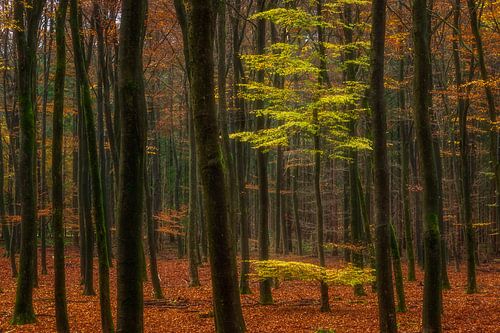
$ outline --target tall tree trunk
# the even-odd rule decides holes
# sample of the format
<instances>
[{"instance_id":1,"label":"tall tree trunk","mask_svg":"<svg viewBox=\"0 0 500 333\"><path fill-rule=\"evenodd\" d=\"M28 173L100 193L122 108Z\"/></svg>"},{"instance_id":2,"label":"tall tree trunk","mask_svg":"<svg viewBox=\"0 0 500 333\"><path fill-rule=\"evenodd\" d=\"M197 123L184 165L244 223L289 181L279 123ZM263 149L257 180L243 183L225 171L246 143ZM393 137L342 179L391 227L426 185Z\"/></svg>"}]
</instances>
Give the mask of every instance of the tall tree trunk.
<instances>
[{"instance_id":1,"label":"tall tree trunk","mask_svg":"<svg viewBox=\"0 0 500 333\"><path fill-rule=\"evenodd\" d=\"M187 13L188 31L188 40L191 69L191 96L194 118L198 161L203 191L208 231L209 261L210 259L216 332L221 333L236 333L245 331L245 325L242 313L237 277L235 252L230 223L227 212L227 197L219 137L219 131L216 119L216 110L214 96L214 68L213 49L216 9L217 1L195 0L190 0Z\"/></svg>"},{"instance_id":2,"label":"tall tree trunk","mask_svg":"<svg viewBox=\"0 0 500 333\"><path fill-rule=\"evenodd\" d=\"M104 49L104 40L101 22L101 9L95 1L93 5L94 15L94 24L97 36L98 66L97 105L97 121L98 151L101 179L101 185L105 215L106 227L105 233L108 253L107 254L108 258L112 259L111 232L111 226L112 216L108 207L110 204L110 197L106 186L107 174L105 146L105 142L104 113L110 113L104 109L109 108L109 100L105 100L105 93L104 91L105 81L107 77L106 72ZM112 261L110 260L110 265L112 265Z\"/></svg>"},{"instance_id":3,"label":"tall tree trunk","mask_svg":"<svg viewBox=\"0 0 500 333\"><path fill-rule=\"evenodd\" d=\"M239 213L240 235L241 257L240 290L240 294L250 294L251 292L249 283L250 263L249 264L250 256L249 236L250 229L248 213L248 193L245 187L246 183L247 167L248 160L246 156L245 144L239 140L236 144L236 174L238 185L238 199ZM232 20L233 42L233 56L234 94L234 101L237 112L235 122L236 131L244 131L246 127L246 117L244 100L239 96L240 86L242 82L241 60L239 55L242 38L240 35L240 18L238 12L241 8L241 0L235 0L234 9L236 12Z\"/></svg>"},{"instance_id":4,"label":"tall tree trunk","mask_svg":"<svg viewBox=\"0 0 500 333\"><path fill-rule=\"evenodd\" d=\"M258 191L259 209L259 260L269 260L269 205L268 182L268 174L267 170L268 164L268 153L258 149L257 154L257 169L259 189ZM271 288L272 279L266 279L259 282L260 292L260 303L265 305L273 303ZM264 54L266 34L266 21L260 18L257 23L257 54ZM266 5L266 0L259 0L257 4L257 10L261 12L265 11ZM265 126L265 119L262 117L257 117L257 129L263 129ZM256 81L262 83L264 82L264 71L261 70L257 72ZM263 101L259 100L255 104L255 109L261 109L263 106Z\"/></svg>"},{"instance_id":5,"label":"tall tree trunk","mask_svg":"<svg viewBox=\"0 0 500 333\"><path fill-rule=\"evenodd\" d=\"M40 191L40 203L41 209L45 209L47 204L47 199L48 191L46 170L47 162L46 146L47 130L47 107L49 88L49 77L51 66L51 61L53 38L52 39L53 23L49 16L51 8L47 8L45 13L44 42L43 73L44 73L43 82L42 109L41 132L41 153L39 185ZM40 219L41 256L41 271L42 275L47 275L47 225L47 216L43 215ZM46 27L50 25L48 32ZM50 4L54 4L52 0Z\"/></svg>"},{"instance_id":6,"label":"tall tree trunk","mask_svg":"<svg viewBox=\"0 0 500 333\"><path fill-rule=\"evenodd\" d=\"M237 228L236 221L236 201L237 197L235 192L236 186L236 182L233 159L231 152L228 130L228 118L226 92L226 76L227 68L226 61L226 1L218 1L217 26L217 53L218 51L217 68L218 98L218 117L220 125L220 132L224 166L226 173L228 200L228 212L232 230L236 232ZM235 236L235 244L237 244L237 239Z\"/></svg>"},{"instance_id":7,"label":"tall tree trunk","mask_svg":"<svg viewBox=\"0 0 500 333\"><path fill-rule=\"evenodd\" d=\"M460 161L462 179L461 183L463 210L463 219L465 223L465 228L467 255L467 293L473 293L477 292L476 275L475 260L474 256L475 250L475 233L472 223L472 201L471 203L472 189L470 175L471 174L469 156L469 142L467 126L467 118L468 108L465 101L462 97L464 93L462 85L462 73L459 46L457 39L460 38L460 0L455 0L454 5L454 25L453 34L455 38L453 40L453 55L455 71L455 81L458 98L457 108L459 120L460 138L460 152L461 156Z\"/></svg>"},{"instance_id":8,"label":"tall tree trunk","mask_svg":"<svg viewBox=\"0 0 500 333\"><path fill-rule=\"evenodd\" d=\"M442 299L441 290L441 255L439 221L439 191L432 137L431 124L429 117L430 93L430 57L428 43L430 42L429 35L429 24L427 6L427 0L413 0L413 7L414 68L414 85L413 89L414 99L414 113L420 161L420 169L424 182L423 186L424 190L423 201L425 262L423 320L423 333L440 333L442 329L441 324Z\"/></svg>"},{"instance_id":9,"label":"tall tree trunk","mask_svg":"<svg viewBox=\"0 0 500 333\"><path fill-rule=\"evenodd\" d=\"M312 117L312 122L315 127L315 133L313 138L314 150L314 188L316 208L317 247L320 267L326 267L324 249L324 225L323 206L321 194L321 149L320 124L318 118L318 109L314 107ZM320 71L318 77L318 84L320 87L324 85L329 86L329 82L327 70L324 41L324 31L322 26L318 25L317 29L318 35L318 41L320 60ZM321 282L320 290L321 296L321 312L329 312L330 310L328 290L328 284ZM322 15L323 0L318 0L316 9L318 17Z\"/></svg>"},{"instance_id":10,"label":"tall tree trunk","mask_svg":"<svg viewBox=\"0 0 500 333\"><path fill-rule=\"evenodd\" d=\"M119 40L119 78L118 85L121 126L120 161L118 215L117 305L117 332L143 332L143 278L141 273L143 264L142 231L144 192L145 158L147 129L146 124L146 106L143 74L142 53L145 31L145 22L148 4L147 0L123 0L122 5L122 13Z\"/></svg>"},{"instance_id":11,"label":"tall tree trunk","mask_svg":"<svg viewBox=\"0 0 500 333\"><path fill-rule=\"evenodd\" d=\"M98 158L96 136L88 76L86 71L82 40L80 35L79 10L77 0L71 0L70 7L70 22L73 44L76 71L78 72L81 79L81 94L83 117L83 126L86 134L87 146L87 151L82 153L88 154L89 168L92 187L92 193L94 217L96 226L99 274L99 291L100 301L102 330L105 332L114 332L113 321L111 313L111 307L109 285L109 265L110 259L108 255L106 235L106 221L104 211L103 197L101 177L98 162Z\"/></svg>"},{"instance_id":12,"label":"tall tree trunk","mask_svg":"<svg viewBox=\"0 0 500 333\"><path fill-rule=\"evenodd\" d=\"M22 181L19 188L21 195L21 243L20 268L17 280L16 298L13 317L11 321L14 324L25 324L35 322L35 317L33 305L34 270L36 266L34 255L36 251L36 205L35 154L36 140L35 136L36 82L36 65L37 31L45 1L41 0L24 1L14 0L14 19L18 28L14 30L14 35L18 57L17 66L17 91L19 104L20 118L21 146L19 164L19 177Z\"/></svg>"},{"instance_id":13,"label":"tall tree trunk","mask_svg":"<svg viewBox=\"0 0 500 333\"><path fill-rule=\"evenodd\" d=\"M384 74L385 30L386 22L386 0L374 0L372 4L372 46L370 84L372 115L372 129L374 141L374 168L375 190L375 214L376 236L377 287L379 304L379 326L381 332L397 332L390 255L390 226L391 220L390 209L389 174L387 151L387 139L386 135L387 129L385 98Z\"/></svg>"},{"instance_id":14,"label":"tall tree trunk","mask_svg":"<svg viewBox=\"0 0 500 333\"><path fill-rule=\"evenodd\" d=\"M53 214L52 218L54 239L54 282L56 325L58 333L65 333L70 331L67 312L65 277L64 236L64 226L63 217L64 205L63 182L63 140L64 106L64 88L66 68L66 58L65 27L68 4L68 0L61 0L56 12L56 75L54 81L54 101L53 124L52 163L52 183L53 189L52 196Z\"/></svg>"},{"instance_id":15,"label":"tall tree trunk","mask_svg":"<svg viewBox=\"0 0 500 333\"><path fill-rule=\"evenodd\" d=\"M351 233L352 242L355 246L362 247L363 223L361 205L360 201L361 197L360 189L358 186L359 173L358 158L358 152L355 148L350 153L351 160L349 165L350 187ZM348 49L345 56L346 60L352 62L347 64L345 75L347 81L355 81L356 77L356 69L353 63L355 59L354 50ZM354 265L359 268L364 267L363 253L359 249L352 252L352 260ZM344 20L348 27L352 24L352 4L346 4L344 8ZM349 27L344 29L345 41L346 45L351 45L353 41L353 30ZM357 136L357 126L356 121L352 120L350 124L350 136ZM356 285L354 289L355 294L359 296L366 294L362 285Z\"/></svg>"},{"instance_id":16,"label":"tall tree trunk","mask_svg":"<svg viewBox=\"0 0 500 333\"><path fill-rule=\"evenodd\" d=\"M474 37L475 44L481 77L486 84L484 84L485 93L488 107L488 114L490 122L489 136L490 164L492 171L494 174L493 180L494 198L494 220L496 224L497 231L500 230L500 145L500 136L496 128L497 124L497 110L495 104L495 97L491 87L488 83L489 77L486 66L486 62L483 48L483 44L478 16L479 1L477 4L475 0L467 0L467 4L469 13L469 17L472 33ZM498 241L500 242L500 236L497 236ZM497 243L497 249L500 248Z\"/></svg>"}]
</instances>

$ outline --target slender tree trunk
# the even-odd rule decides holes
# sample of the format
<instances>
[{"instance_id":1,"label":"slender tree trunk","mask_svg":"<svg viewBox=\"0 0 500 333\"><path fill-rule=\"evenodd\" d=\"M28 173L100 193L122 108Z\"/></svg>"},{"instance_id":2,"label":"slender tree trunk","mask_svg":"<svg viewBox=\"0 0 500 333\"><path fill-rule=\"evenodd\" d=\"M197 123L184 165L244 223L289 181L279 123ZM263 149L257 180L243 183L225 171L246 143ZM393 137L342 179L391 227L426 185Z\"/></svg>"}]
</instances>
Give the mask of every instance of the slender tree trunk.
<instances>
[{"instance_id":1,"label":"slender tree trunk","mask_svg":"<svg viewBox=\"0 0 500 333\"><path fill-rule=\"evenodd\" d=\"M281 243L281 229L283 221L281 219L282 202L281 198L282 178L283 151L283 147L279 146L276 149L276 173L275 196L275 211L274 238L275 254L282 253Z\"/></svg>"},{"instance_id":2,"label":"slender tree trunk","mask_svg":"<svg viewBox=\"0 0 500 333\"><path fill-rule=\"evenodd\" d=\"M257 153L257 169L259 189L258 191L259 209L259 260L269 260L269 209L268 176L267 168L268 160L268 154L260 149ZM260 303L264 305L273 303L271 288L272 279L266 279L259 282L260 290ZM257 23L257 54L264 54L266 31L266 21L260 18ZM257 7L259 12L263 12L266 7L266 0L258 0ZM263 129L265 126L265 119L262 117L257 117L257 129ZM256 82L264 83L264 71L261 70L257 72ZM255 109L261 109L263 106L263 101L260 100L255 102Z\"/></svg>"},{"instance_id":3,"label":"slender tree trunk","mask_svg":"<svg viewBox=\"0 0 500 333\"><path fill-rule=\"evenodd\" d=\"M385 99L384 74L385 31L386 21L386 0L374 0L372 4L372 41L371 70L370 83L372 114L372 129L374 141L374 155L375 203L376 247L377 277L377 290L379 305L379 326L381 332L397 332L396 319L390 258L390 226L391 220L390 209L389 174L387 151L387 139L386 135L387 127Z\"/></svg>"},{"instance_id":4,"label":"slender tree trunk","mask_svg":"<svg viewBox=\"0 0 500 333\"><path fill-rule=\"evenodd\" d=\"M47 204L47 199L48 191L46 171L47 157L46 153L47 123L47 106L49 89L49 77L51 66L51 59L53 39L52 37L53 27L52 21L49 17L49 12L50 8L46 9L44 42L43 73L44 71L43 83L42 108L42 134L41 143L40 180L40 203L41 209L45 209ZM41 256L41 271L42 275L47 275L47 225L47 216L43 215L40 219ZM47 26L51 26L47 32ZM53 1L51 1L51 6L52 8ZM47 34L49 39L47 42Z\"/></svg>"},{"instance_id":5,"label":"slender tree trunk","mask_svg":"<svg viewBox=\"0 0 500 333\"><path fill-rule=\"evenodd\" d=\"M153 200L151 194L151 188L150 184L148 180L147 168L144 166L145 205L146 215L148 251L149 251L149 261L151 280L153 287L154 295L155 299L163 299L164 297L161 287L160 279L158 271L157 256L157 250L155 232L155 224L153 216Z\"/></svg>"},{"instance_id":6,"label":"slender tree trunk","mask_svg":"<svg viewBox=\"0 0 500 333\"><path fill-rule=\"evenodd\" d=\"M245 144L239 140L236 144L236 176L238 184L238 198L240 230L241 262L240 285L240 294L251 294L249 282L250 264L249 262L250 258L249 233L250 229L248 214L248 193L245 187L246 183L247 163ZM241 70L242 66L239 53L242 39L240 35L240 19L237 12L232 20L233 34L233 65L235 106L237 111L235 126L237 131L244 131L246 127L246 122L245 105L244 101L239 95L240 88L239 86L242 82L242 75ZM234 6L236 11L241 10L241 0L235 0Z\"/></svg>"},{"instance_id":7,"label":"slender tree trunk","mask_svg":"<svg viewBox=\"0 0 500 333\"><path fill-rule=\"evenodd\" d=\"M465 101L462 97L464 93L462 86L462 72L458 39L460 30L460 0L455 0L454 7L454 25L453 34L455 38L453 40L453 55L455 71L455 81L458 98L457 111L458 111L460 134L460 150L461 174L462 178L461 183L463 210L463 219L465 223L465 230L467 254L467 293L473 293L477 292L475 258L474 259L475 248L475 233L472 223L472 204L471 199L472 191L470 175L471 174L469 156L469 142L467 126L467 118L468 108Z\"/></svg>"},{"instance_id":8,"label":"slender tree trunk","mask_svg":"<svg viewBox=\"0 0 500 333\"><path fill-rule=\"evenodd\" d=\"M296 236L297 240L297 253L300 257L303 255L302 234L299 212L298 187L299 167L297 166L293 168L292 185L292 199L294 219Z\"/></svg>"},{"instance_id":9,"label":"slender tree trunk","mask_svg":"<svg viewBox=\"0 0 500 333\"><path fill-rule=\"evenodd\" d=\"M66 58L65 27L68 4L68 0L61 0L56 12L56 75L54 81L54 101L53 124L52 161L52 184L53 189L52 196L53 214L52 218L54 239L54 282L56 325L58 333L65 333L70 331L67 312L65 277L64 236L64 228L63 215L64 205L63 182L63 133L64 111L64 89L66 66Z\"/></svg>"},{"instance_id":10,"label":"slender tree trunk","mask_svg":"<svg viewBox=\"0 0 500 333\"><path fill-rule=\"evenodd\" d=\"M319 263L321 267L326 267L324 249L324 225L323 206L321 194L321 149L320 124L318 118L318 109L314 107L312 117L312 124L316 127L313 139L314 145L314 188L316 208L317 247L319 259ZM323 27L318 25L317 31L318 33L318 40L320 59L320 72L318 78L318 84L320 87L324 85L329 86L329 82L326 65L326 61L324 41L324 34ZM330 310L328 290L328 286L325 282L321 282L320 290L321 296L321 312L329 312ZM323 0L318 0L316 9L318 17L322 15Z\"/></svg>"},{"instance_id":11,"label":"slender tree trunk","mask_svg":"<svg viewBox=\"0 0 500 333\"><path fill-rule=\"evenodd\" d=\"M391 250L392 260L396 290L398 302L397 307L397 312L405 312L407 311L406 307L404 287L401 260L401 258L399 250L399 246L397 238L396 231L392 223L390 227L391 239Z\"/></svg>"},{"instance_id":12,"label":"slender tree trunk","mask_svg":"<svg viewBox=\"0 0 500 333\"><path fill-rule=\"evenodd\" d=\"M484 85L485 92L488 108L488 114L490 122L489 141L490 158L489 163L494 174L492 186L494 190L494 211L493 215L497 230L500 230L500 145L500 136L496 128L497 124L497 111L495 104L495 97L490 84L485 84ZM484 54L483 45L478 16L478 11L479 3L474 0L467 0L467 5L469 13L469 17L472 33L474 37L475 44L481 77L484 82L488 83L489 77L486 66L486 62ZM500 236L497 236L497 239L500 243ZM469 237L473 238L471 234L466 237ZM497 249L500 248L497 243ZM468 279L472 279L472 275Z\"/></svg>"},{"instance_id":13,"label":"slender tree trunk","mask_svg":"<svg viewBox=\"0 0 500 333\"><path fill-rule=\"evenodd\" d=\"M108 258L112 259L111 232L111 226L110 224L112 217L108 208L110 198L107 188L105 175L107 174L105 146L105 137L104 118L105 108L109 108L109 106L105 100L104 91L105 79L107 78L106 73L106 69L104 55L104 40L101 23L101 10L96 1L93 5L94 15L94 24L97 36L98 64L97 107L97 118L98 154L100 167L101 181L102 182L101 186L103 198L103 203L105 214L106 228L105 233L108 253L107 254ZM109 260L111 266L113 261Z\"/></svg>"},{"instance_id":14,"label":"slender tree trunk","mask_svg":"<svg viewBox=\"0 0 500 333\"><path fill-rule=\"evenodd\" d=\"M232 230L234 231L238 230L236 223L236 202L237 197L236 192L236 180L233 159L231 152L228 130L228 118L226 94L226 74L227 70L226 59L226 1L218 1L217 26L217 49L218 53L217 66L218 100L218 117L220 125L220 130L221 142L227 181L228 205L228 212ZM237 239L235 236L235 244L237 244Z\"/></svg>"},{"instance_id":15,"label":"slender tree trunk","mask_svg":"<svg viewBox=\"0 0 500 333\"><path fill-rule=\"evenodd\" d=\"M78 72L81 79L81 94L84 130L86 134L87 146L87 151L82 153L88 154L89 168L92 187L92 193L94 216L96 227L99 274L99 291L100 301L102 330L105 332L114 332L113 321L111 313L111 307L109 285L109 265L110 259L108 255L106 235L106 221L104 211L103 195L101 177L98 162L98 158L96 136L88 76L86 71L84 53L79 28L80 27L78 14L79 8L76 0L71 0L70 7L70 22L73 44L76 71Z\"/></svg>"},{"instance_id":16,"label":"slender tree trunk","mask_svg":"<svg viewBox=\"0 0 500 333\"><path fill-rule=\"evenodd\" d=\"M425 262L423 318L423 333L438 333L442 332L441 321L442 302L441 287L441 246L439 224L439 191L432 137L431 125L429 117L430 93L430 57L428 43L430 42L429 35L429 24L427 6L427 0L413 0L413 26L414 48L414 110L416 130L423 183L424 193L423 197L424 209L424 236Z\"/></svg>"}]
</instances>

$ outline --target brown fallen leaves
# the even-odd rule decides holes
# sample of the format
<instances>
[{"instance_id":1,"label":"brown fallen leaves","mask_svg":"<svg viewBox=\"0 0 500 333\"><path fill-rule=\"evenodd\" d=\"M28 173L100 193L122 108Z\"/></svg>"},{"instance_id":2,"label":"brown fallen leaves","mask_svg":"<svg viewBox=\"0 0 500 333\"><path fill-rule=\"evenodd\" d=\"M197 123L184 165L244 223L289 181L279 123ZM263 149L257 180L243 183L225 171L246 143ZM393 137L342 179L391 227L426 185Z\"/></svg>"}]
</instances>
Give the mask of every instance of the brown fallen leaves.
<instances>
[{"instance_id":1,"label":"brown fallen leaves","mask_svg":"<svg viewBox=\"0 0 500 333\"><path fill-rule=\"evenodd\" d=\"M338 332L378 332L377 305L376 295L369 289L367 297L354 297L351 287L332 287L330 291L332 313L324 314L319 311L319 288L315 283L284 281L273 293L275 304L270 306L258 305L258 288L256 283L251 284L254 294L241 296L248 332L313 332L321 328ZM214 328L211 310L211 293L208 264L204 264L200 269L201 287L188 288L187 261L163 258L158 263L166 300L156 301L152 299L152 289L149 282L145 282L145 332L213 332ZM479 294L469 295L465 293L465 273L449 270L452 288L444 294L445 311L443 321L443 327L445 332L500 332L500 263L479 266L478 272ZM37 319L37 324L18 327L9 325L15 294L15 281L11 276L8 258L3 257L3 249L0 253L0 304L0 332L55 332L55 323L53 297L53 275L52 255L49 250L49 275L40 275L39 287L34 292L34 302ZM83 296L79 276L79 262L77 249L71 247L66 260L68 309L72 332L92 333L100 331L99 307L98 296ZM421 332L422 273L418 272L416 283L404 281L409 312L398 315L399 332ZM115 272L112 268L112 299L116 298ZM314 258L303 258L291 257L284 260L302 260L314 262ZM332 259L328 266L335 267L338 263ZM94 286L98 286L96 273Z\"/></svg>"}]
</instances>

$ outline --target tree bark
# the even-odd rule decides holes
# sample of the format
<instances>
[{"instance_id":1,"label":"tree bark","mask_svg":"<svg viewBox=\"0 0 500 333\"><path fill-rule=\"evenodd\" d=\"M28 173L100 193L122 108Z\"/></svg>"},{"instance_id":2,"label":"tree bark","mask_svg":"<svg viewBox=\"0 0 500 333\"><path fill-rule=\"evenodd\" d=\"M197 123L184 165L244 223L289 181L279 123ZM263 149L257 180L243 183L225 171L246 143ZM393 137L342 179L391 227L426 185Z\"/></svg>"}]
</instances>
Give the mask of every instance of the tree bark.
<instances>
[{"instance_id":1,"label":"tree bark","mask_svg":"<svg viewBox=\"0 0 500 333\"><path fill-rule=\"evenodd\" d=\"M85 61L82 43L79 28L80 27L78 14L79 10L77 0L71 0L70 7L70 22L73 44L76 71L78 72L81 79L81 96L83 116L83 130L85 131L87 143L87 151L82 153L87 154L88 158L90 175L92 187L92 193L94 216L96 227L99 274L99 291L100 301L102 330L105 332L114 332L113 321L111 313L111 307L109 285L109 265L110 259L108 255L106 235L106 221L104 211L103 195L101 177L98 162L98 158L96 136L88 76L85 66Z\"/></svg>"},{"instance_id":2,"label":"tree bark","mask_svg":"<svg viewBox=\"0 0 500 333\"><path fill-rule=\"evenodd\" d=\"M143 282L142 269L143 265L142 228L144 209L144 192L145 158L147 129L146 124L146 105L144 87L142 53L145 31L145 21L147 13L148 0L123 0L122 5L122 13L119 43L118 85L120 112L120 121L121 141L119 182L120 186L118 205L118 245L117 268L117 332L143 332Z\"/></svg>"},{"instance_id":3,"label":"tree bark","mask_svg":"<svg viewBox=\"0 0 500 333\"><path fill-rule=\"evenodd\" d=\"M430 93L430 50L428 46L429 40L429 24L427 6L427 0L413 0L414 70L414 84L413 88L414 102L414 113L420 161L420 170L422 175L424 192L423 197L425 264L423 318L423 333L438 333L442 332L441 321L442 301L441 288L442 283L441 276L441 255L439 221L439 191L432 137L431 124L429 117Z\"/></svg>"},{"instance_id":4,"label":"tree bark","mask_svg":"<svg viewBox=\"0 0 500 333\"><path fill-rule=\"evenodd\" d=\"M65 276L64 237L64 225L63 218L64 204L63 181L63 139L64 105L64 88L66 68L66 56L65 27L68 4L68 0L61 0L56 12L56 75L54 81L54 101L53 124L52 163L52 183L53 189L52 196L53 214L52 219L54 239L54 284L55 302L56 324L57 332L62 333L70 332L67 311Z\"/></svg>"},{"instance_id":5,"label":"tree bark","mask_svg":"<svg viewBox=\"0 0 500 333\"><path fill-rule=\"evenodd\" d=\"M374 141L374 154L375 204L375 218L376 232L377 292L379 304L379 326L381 332L397 332L393 285L390 258L390 226L391 220L390 209L389 173L387 151L387 139L386 135L387 129L385 98L384 75L385 32L386 22L386 0L374 0L372 4L372 40L371 69L370 84L372 115L372 129Z\"/></svg>"},{"instance_id":6,"label":"tree bark","mask_svg":"<svg viewBox=\"0 0 500 333\"><path fill-rule=\"evenodd\" d=\"M36 321L33 306L33 289L35 282L35 276L36 262L34 256L36 249L36 186L35 173L36 147L35 120L36 98L36 67L37 31L45 1L41 0L25 1L15 0L13 4L14 8L14 19L18 28L14 30L14 35L18 57L17 68L17 88L20 118L21 145L19 163L19 177L22 181L19 188L21 195L21 243L20 266L17 282L16 297L12 324L27 324Z\"/></svg>"}]
</instances>

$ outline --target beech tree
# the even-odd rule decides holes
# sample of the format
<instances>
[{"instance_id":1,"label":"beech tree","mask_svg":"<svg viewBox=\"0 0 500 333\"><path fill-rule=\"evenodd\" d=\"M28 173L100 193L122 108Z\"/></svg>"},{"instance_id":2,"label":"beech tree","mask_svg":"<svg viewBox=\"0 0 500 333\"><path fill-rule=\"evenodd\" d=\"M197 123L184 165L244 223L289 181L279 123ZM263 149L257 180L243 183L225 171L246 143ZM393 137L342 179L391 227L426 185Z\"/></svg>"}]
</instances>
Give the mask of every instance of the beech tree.
<instances>
[{"instance_id":1,"label":"beech tree","mask_svg":"<svg viewBox=\"0 0 500 333\"><path fill-rule=\"evenodd\" d=\"M14 8L14 19L16 26L14 32L17 54L17 72L16 78L20 117L20 131L21 137L20 144L19 171L21 198L21 223L22 227L20 263L16 294L16 299L12 324L27 324L35 321L35 315L33 307L33 288L35 284L36 260L36 222L35 165L36 138L35 119L36 97L36 71L37 67L36 52L38 41L38 27L45 2L44 0L23 1L15 0L13 4Z\"/></svg>"},{"instance_id":2,"label":"beech tree","mask_svg":"<svg viewBox=\"0 0 500 333\"><path fill-rule=\"evenodd\" d=\"M197 151L197 161L200 172L208 230L209 258L211 269L215 322L216 332L245 332L245 325L242 313L237 277L235 252L231 229L228 218L225 179L222 163L221 148L218 136L219 131L217 126L214 93L214 63L213 46L217 1L191 0L186 7L190 74L191 79L190 83Z\"/></svg>"},{"instance_id":3,"label":"beech tree","mask_svg":"<svg viewBox=\"0 0 500 333\"><path fill-rule=\"evenodd\" d=\"M122 4L122 13L119 40L119 73L118 84L120 112L120 149L120 170L119 181L120 191L118 203L118 247L117 270L117 332L143 332L143 266L142 228L144 212L144 196L145 154L147 130L146 123L146 102L144 92L142 52L145 30L145 23L148 1L131 1L124 0Z\"/></svg>"},{"instance_id":4,"label":"beech tree","mask_svg":"<svg viewBox=\"0 0 500 333\"><path fill-rule=\"evenodd\" d=\"M64 109L64 92L66 68L66 48L65 27L68 4L68 0L62 0L59 4L56 13L56 75L54 85L54 102L53 125L52 168L52 184L53 188L52 193L53 215L52 220L54 236L54 286L56 310L56 328L59 333L70 332L67 312L66 289L66 280L64 246L64 224L63 171L63 131Z\"/></svg>"}]
</instances>

